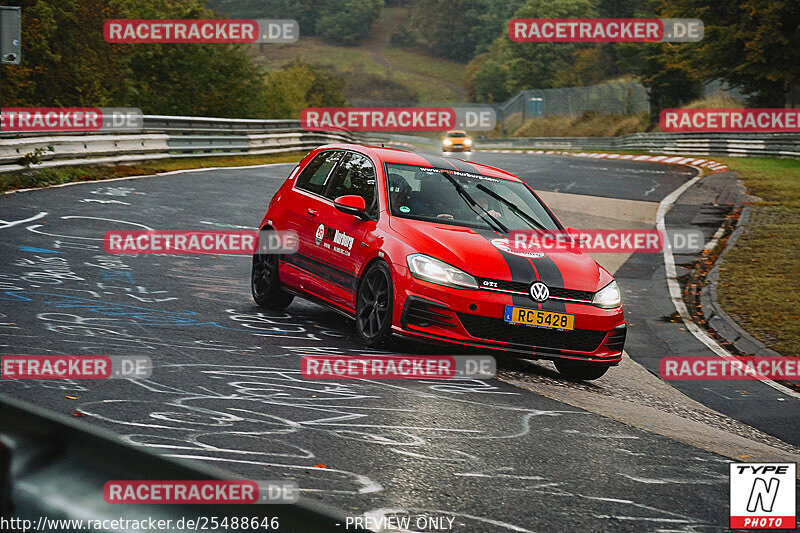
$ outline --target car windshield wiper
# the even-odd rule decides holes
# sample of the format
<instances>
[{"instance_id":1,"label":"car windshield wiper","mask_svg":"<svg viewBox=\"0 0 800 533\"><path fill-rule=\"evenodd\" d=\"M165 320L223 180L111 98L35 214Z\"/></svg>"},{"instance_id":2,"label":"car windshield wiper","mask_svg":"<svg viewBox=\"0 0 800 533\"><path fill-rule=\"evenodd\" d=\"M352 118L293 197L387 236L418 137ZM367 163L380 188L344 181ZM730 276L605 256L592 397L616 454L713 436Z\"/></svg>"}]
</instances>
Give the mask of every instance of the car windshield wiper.
<instances>
[{"instance_id":1,"label":"car windshield wiper","mask_svg":"<svg viewBox=\"0 0 800 533\"><path fill-rule=\"evenodd\" d=\"M457 180L448 173L444 171L439 172L452 184L459 194L473 211L495 229L499 229L503 233L508 233L509 229L486 210L471 196ZM485 214L481 214L475 207L480 208Z\"/></svg>"},{"instance_id":2,"label":"car windshield wiper","mask_svg":"<svg viewBox=\"0 0 800 533\"><path fill-rule=\"evenodd\" d=\"M525 220L531 226L539 229L546 230L547 228L538 221L515 204L499 195L482 184L479 184L475 187L501 202L505 205L521 218Z\"/></svg>"}]
</instances>

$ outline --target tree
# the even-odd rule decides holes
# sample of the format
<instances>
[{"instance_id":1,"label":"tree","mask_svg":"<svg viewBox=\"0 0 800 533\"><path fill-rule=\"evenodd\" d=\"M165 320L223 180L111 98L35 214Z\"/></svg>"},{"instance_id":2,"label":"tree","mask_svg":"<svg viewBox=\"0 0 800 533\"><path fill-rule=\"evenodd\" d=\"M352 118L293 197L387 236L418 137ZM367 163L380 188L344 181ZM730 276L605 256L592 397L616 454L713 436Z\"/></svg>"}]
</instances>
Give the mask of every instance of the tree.
<instances>
[{"instance_id":1,"label":"tree","mask_svg":"<svg viewBox=\"0 0 800 533\"><path fill-rule=\"evenodd\" d=\"M125 82L130 74L126 51L105 43L102 31L104 21L111 18L121 18L121 10L102 0L62 0L58 2L39 0L24 0L15 3L22 7L22 64L18 66L3 66L0 96L3 106L106 106L126 100L129 88ZM94 27L97 31L86 31Z\"/></svg>"},{"instance_id":2,"label":"tree","mask_svg":"<svg viewBox=\"0 0 800 533\"><path fill-rule=\"evenodd\" d=\"M23 65L3 68L0 98L4 106L38 106L139 107L147 114L166 114L249 118L298 117L300 112L295 105L272 105L298 97L297 101L310 105L343 105L342 83L326 71L307 65L293 64L284 69L290 72L303 71L309 84L298 94L298 87L271 83L272 78L251 61L246 45L220 44L111 44L103 41L103 22L109 19L193 19L213 18L215 14L204 8L200 0L149 0L145 3L134 0L25 0L19 3L23 8ZM279 70L274 76L289 75Z\"/></svg>"},{"instance_id":3,"label":"tree","mask_svg":"<svg viewBox=\"0 0 800 533\"><path fill-rule=\"evenodd\" d=\"M686 43L632 43L621 45L617 49L623 64L628 70L637 74L642 84L647 88L650 99L650 121L652 125L658 124L661 109L680 107L702 96L702 77L699 71L690 67L680 58Z\"/></svg>"},{"instance_id":4,"label":"tree","mask_svg":"<svg viewBox=\"0 0 800 533\"><path fill-rule=\"evenodd\" d=\"M489 93L483 91L491 87L493 96L496 100L499 93L510 95L522 89L539 88L550 88L557 85L559 73L573 67L575 52L590 46L571 43L519 43L510 41L506 27L502 35L494 40L486 54L477 57L466 71L465 86L473 92L472 96L479 101L487 101ZM526 0L525 4L515 12L512 18L569 18L592 17L597 14L592 0ZM497 90L502 86L503 90Z\"/></svg>"},{"instance_id":5,"label":"tree","mask_svg":"<svg viewBox=\"0 0 800 533\"><path fill-rule=\"evenodd\" d=\"M379 16L384 4L384 0L209 0L208 6L218 12L233 18L247 18L294 19L298 21L301 36L319 35L327 42L344 45L354 45L365 39Z\"/></svg>"},{"instance_id":6,"label":"tree","mask_svg":"<svg viewBox=\"0 0 800 533\"><path fill-rule=\"evenodd\" d=\"M328 0L319 3L318 15L314 26L315 32L326 40L336 44L353 45L363 40L368 34L379 15L384 4L382 0L351 0L335 1Z\"/></svg>"},{"instance_id":7,"label":"tree","mask_svg":"<svg viewBox=\"0 0 800 533\"><path fill-rule=\"evenodd\" d=\"M721 79L749 94L748 104L754 107L784 107L785 96L790 87L800 85L800 3L796 0L658 0L656 9L661 17L690 17L703 19L706 33L702 42L684 45L672 64L682 64L698 72L705 79Z\"/></svg>"},{"instance_id":8,"label":"tree","mask_svg":"<svg viewBox=\"0 0 800 533\"><path fill-rule=\"evenodd\" d=\"M435 55L459 61L468 61L478 53L485 52L497 36L506 31L506 24L516 10L522 5L524 0L507 0L499 2L490 0L417 0L410 4L409 22L398 31L398 36L410 31L417 41Z\"/></svg>"},{"instance_id":9,"label":"tree","mask_svg":"<svg viewBox=\"0 0 800 533\"><path fill-rule=\"evenodd\" d=\"M312 65L296 60L279 70L270 72L267 77L266 84L266 97L265 102L267 115L274 118L298 118L302 110L307 107L337 107L344 106L343 90L344 82L323 67Z\"/></svg>"}]
</instances>

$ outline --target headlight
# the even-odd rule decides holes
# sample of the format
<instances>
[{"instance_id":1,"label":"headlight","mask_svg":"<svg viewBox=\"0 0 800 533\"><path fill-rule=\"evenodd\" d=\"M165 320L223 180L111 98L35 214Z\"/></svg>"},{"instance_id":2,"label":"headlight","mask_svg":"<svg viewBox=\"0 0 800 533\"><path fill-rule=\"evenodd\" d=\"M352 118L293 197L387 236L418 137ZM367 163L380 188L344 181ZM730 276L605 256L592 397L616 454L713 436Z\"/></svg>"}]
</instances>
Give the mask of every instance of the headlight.
<instances>
[{"instance_id":1,"label":"headlight","mask_svg":"<svg viewBox=\"0 0 800 533\"><path fill-rule=\"evenodd\" d=\"M472 140L470 139L465 139L464 143L467 147L468 146L472 145Z\"/></svg>"},{"instance_id":2,"label":"headlight","mask_svg":"<svg viewBox=\"0 0 800 533\"><path fill-rule=\"evenodd\" d=\"M446 146L450 146L452 143L453 142L449 139L444 139L443 141L443 145Z\"/></svg>"},{"instance_id":3,"label":"headlight","mask_svg":"<svg viewBox=\"0 0 800 533\"><path fill-rule=\"evenodd\" d=\"M435 258L422 254L412 254L407 257L407 264L413 277L433 283L461 289L477 289L478 285L475 278L463 271Z\"/></svg>"},{"instance_id":4,"label":"headlight","mask_svg":"<svg viewBox=\"0 0 800 533\"><path fill-rule=\"evenodd\" d=\"M621 304L621 294L615 280L611 282L595 294L592 301L592 304L598 307L609 309L619 307Z\"/></svg>"}]
</instances>

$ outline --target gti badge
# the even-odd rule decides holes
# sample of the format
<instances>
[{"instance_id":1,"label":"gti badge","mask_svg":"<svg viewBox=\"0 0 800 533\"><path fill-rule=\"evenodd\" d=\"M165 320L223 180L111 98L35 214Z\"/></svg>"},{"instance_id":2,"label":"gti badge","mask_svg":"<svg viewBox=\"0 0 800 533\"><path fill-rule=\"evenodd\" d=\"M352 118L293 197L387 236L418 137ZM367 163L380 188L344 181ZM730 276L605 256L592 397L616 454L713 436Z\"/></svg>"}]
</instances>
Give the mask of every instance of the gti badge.
<instances>
[{"instance_id":1,"label":"gti badge","mask_svg":"<svg viewBox=\"0 0 800 533\"><path fill-rule=\"evenodd\" d=\"M530 294L533 300L539 302L543 302L549 298L549 289L544 283L540 282L534 282L530 288Z\"/></svg>"}]
</instances>

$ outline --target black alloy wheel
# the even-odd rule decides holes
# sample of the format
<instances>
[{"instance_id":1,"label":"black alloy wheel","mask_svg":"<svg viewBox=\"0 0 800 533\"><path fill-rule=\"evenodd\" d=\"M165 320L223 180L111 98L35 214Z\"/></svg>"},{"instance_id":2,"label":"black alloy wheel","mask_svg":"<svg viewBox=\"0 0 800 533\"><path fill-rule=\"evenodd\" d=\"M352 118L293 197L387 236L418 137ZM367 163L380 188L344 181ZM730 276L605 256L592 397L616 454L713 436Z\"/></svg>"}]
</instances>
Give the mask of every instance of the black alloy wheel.
<instances>
[{"instance_id":1,"label":"black alloy wheel","mask_svg":"<svg viewBox=\"0 0 800 533\"><path fill-rule=\"evenodd\" d=\"M357 296L356 309L356 329L359 336L366 345L373 348L385 345L391 336L393 294L390 270L385 262L377 262L371 266L362 279Z\"/></svg>"},{"instance_id":2,"label":"black alloy wheel","mask_svg":"<svg viewBox=\"0 0 800 533\"><path fill-rule=\"evenodd\" d=\"M274 310L281 310L286 308L293 300L293 296L281 289L278 277L278 264L279 256L275 254L266 254L256 253L253 255L251 275L251 290L254 301L261 307Z\"/></svg>"}]
</instances>

